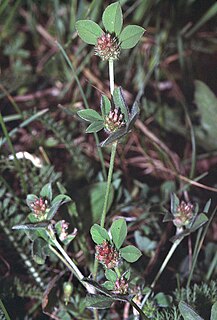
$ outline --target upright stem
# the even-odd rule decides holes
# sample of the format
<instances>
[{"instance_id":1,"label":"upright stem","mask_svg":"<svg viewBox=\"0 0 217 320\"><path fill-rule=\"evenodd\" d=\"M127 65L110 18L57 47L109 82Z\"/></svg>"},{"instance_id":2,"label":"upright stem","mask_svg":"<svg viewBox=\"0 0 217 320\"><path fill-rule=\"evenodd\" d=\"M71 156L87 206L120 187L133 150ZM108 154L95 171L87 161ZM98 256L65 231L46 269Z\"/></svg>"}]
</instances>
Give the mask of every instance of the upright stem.
<instances>
[{"instance_id":1,"label":"upright stem","mask_svg":"<svg viewBox=\"0 0 217 320\"><path fill-rule=\"evenodd\" d=\"M117 146L117 141L115 141L112 145L111 155L110 160L109 170L107 180L106 192L104 200L103 210L100 224L103 228L105 224L105 220L108 206L109 195L111 186L113 171L114 167L114 163ZM109 60L109 75L110 87L110 91L111 95L113 95L114 87L114 64L113 60ZM94 264L93 277L96 281L98 266L98 260L95 258ZM94 319L96 320L100 319L99 318L98 312L95 312L94 315Z\"/></svg>"},{"instance_id":2,"label":"upright stem","mask_svg":"<svg viewBox=\"0 0 217 320\"><path fill-rule=\"evenodd\" d=\"M148 320L148 318L140 308L133 300L129 300L129 302L131 305L139 314L143 319Z\"/></svg>"},{"instance_id":3,"label":"upright stem","mask_svg":"<svg viewBox=\"0 0 217 320\"><path fill-rule=\"evenodd\" d=\"M114 62L113 60L109 60L109 74L110 86L110 90L112 96L114 89Z\"/></svg>"},{"instance_id":4,"label":"upright stem","mask_svg":"<svg viewBox=\"0 0 217 320\"><path fill-rule=\"evenodd\" d=\"M164 261L161 266L150 287L151 289L145 296L142 302L142 306L144 306L145 303L149 297L151 293L151 290L155 287L156 283L158 280L160 276L164 270L167 264L171 258L176 249L182 240L183 238L176 240L173 244Z\"/></svg>"},{"instance_id":5,"label":"upright stem","mask_svg":"<svg viewBox=\"0 0 217 320\"><path fill-rule=\"evenodd\" d=\"M48 246L69 269L77 278L81 283L87 290L89 293L93 293L94 290L93 289L90 285L84 282L83 281L84 276L83 275L80 271L76 265L72 260L61 246L56 239L52 238L52 241L53 243L59 251L59 252L55 250L55 248L51 245Z\"/></svg>"},{"instance_id":6,"label":"upright stem","mask_svg":"<svg viewBox=\"0 0 217 320\"><path fill-rule=\"evenodd\" d=\"M101 218L101 224L100 222L101 227L104 227L106 214L107 213L108 203L109 196L112 179L113 171L114 167L114 163L117 146L117 141L115 141L112 145L112 147L110 161L108 176L107 183L106 192L104 201L103 210Z\"/></svg>"},{"instance_id":7,"label":"upright stem","mask_svg":"<svg viewBox=\"0 0 217 320\"><path fill-rule=\"evenodd\" d=\"M1 299L0 300L0 308L4 314L6 320L11 320L11 319L5 307L4 306L4 305Z\"/></svg>"}]
</instances>

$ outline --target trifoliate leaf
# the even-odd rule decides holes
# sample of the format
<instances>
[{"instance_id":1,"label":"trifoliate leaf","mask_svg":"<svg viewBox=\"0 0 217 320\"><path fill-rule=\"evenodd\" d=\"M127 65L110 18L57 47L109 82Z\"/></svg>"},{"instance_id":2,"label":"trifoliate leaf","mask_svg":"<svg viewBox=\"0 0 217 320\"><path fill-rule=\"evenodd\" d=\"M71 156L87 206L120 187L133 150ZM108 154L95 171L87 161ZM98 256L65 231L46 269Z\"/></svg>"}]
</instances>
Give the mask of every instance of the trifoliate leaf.
<instances>
[{"instance_id":1,"label":"trifoliate leaf","mask_svg":"<svg viewBox=\"0 0 217 320\"><path fill-rule=\"evenodd\" d=\"M126 260L128 262L132 263L136 261L140 258L142 254L140 250L134 246L132 245L130 245L120 249L120 251L122 258Z\"/></svg>"},{"instance_id":2,"label":"trifoliate leaf","mask_svg":"<svg viewBox=\"0 0 217 320\"><path fill-rule=\"evenodd\" d=\"M122 10L119 2L115 2L115 3L110 4L105 10L102 17L103 24L107 32L108 31L110 33L114 33L118 36L122 30L123 20Z\"/></svg>"},{"instance_id":3,"label":"trifoliate leaf","mask_svg":"<svg viewBox=\"0 0 217 320\"><path fill-rule=\"evenodd\" d=\"M126 26L121 33L119 39L121 43L121 48L124 49L129 49L134 47L139 41L145 31L145 29L139 26L135 25L128 25L130 26Z\"/></svg>"},{"instance_id":4,"label":"trifoliate leaf","mask_svg":"<svg viewBox=\"0 0 217 320\"><path fill-rule=\"evenodd\" d=\"M94 22L90 20L80 20L76 22L75 26L79 36L82 40L88 44L90 44L94 45L97 43L97 39L102 36L103 32L99 25Z\"/></svg>"}]
</instances>

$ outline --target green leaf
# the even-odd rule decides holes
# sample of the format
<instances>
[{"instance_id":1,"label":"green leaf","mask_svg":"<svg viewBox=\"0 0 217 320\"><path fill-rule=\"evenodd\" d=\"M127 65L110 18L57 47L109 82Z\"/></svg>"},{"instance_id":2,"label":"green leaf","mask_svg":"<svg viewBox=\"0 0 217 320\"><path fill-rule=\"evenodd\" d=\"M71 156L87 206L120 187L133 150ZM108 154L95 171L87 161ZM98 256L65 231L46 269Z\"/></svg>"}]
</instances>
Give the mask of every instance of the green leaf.
<instances>
[{"instance_id":1,"label":"green leaf","mask_svg":"<svg viewBox=\"0 0 217 320\"><path fill-rule=\"evenodd\" d=\"M174 192L173 194L172 192L171 197L171 211L174 216L177 212L177 209L180 203L179 199Z\"/></svg>"},{"instance_id":2,"label":"green leaf","mask_svg":"<svg viewBox=\"0 0 217 320\"><path fill-rule=\"evenodd\" d=\"M191 232L193 232L197 230L199 228L209 220L207 216L203 213L202 213L198 215L195 220L193 224L190 229Z\"/></svg>"},{"instance_id":3,"label":"green leaf","mask_svg":"<svg viewBox=\"0 0 217 320\"><path fill-rule=\"evenodd\" d=\"M112 239L117 249L120 249L127 235L127 227L125 219L121 218L121 219L116 220L112 223L111 230Z\"/></svg>"},{"instance_id":4,"label":"green leaf","mask_svg":"<svg viewBox=\"0 0 217 320\"><path fill-rule=\"evenodd\" d=\"M208 212L210 208L211 203L211 199L209 199L205 205L203 211L204 213L208 213Z\"/></svg>"},{"instance_id":5,"label":"green leaf","mask_svg":"<svg viewBox=\"0 0 217 320\"><path fill-rule=\"evenodd\" d=\"M139 106L137 102L136 100L132 107L129 119L127 126L127 130L131 130L133 126L135 123L135 122L139 116L140 110Z\"/></svg>"},{"instance_id":6,"label":"green leaf","mask_svg":"<svg viewBox=\"0 0 217 320\"><path fill-rule=\"evenodd\" d=\"M79 36L85 43L94 45L97 43L97 39L102 36L103 32L99 25L94 22L90 20L80 20L76 22L75 26Z\"/></svg>"},{"instance_id":7,"label":"green leaf","mask_svg":"<svg viewBox=\"0 0 217 320\"><path fill-rule=\"evenodd\" d=\"M101 100L101 105L100 103L101 112L104 119L109 113L111 109L111 105L110 101L107 96L103 95L102 94Z\"/></svg>"},{"instance_id":8,"label":"green leaf","mask_svg":"<svg viewBox=\"0 0 217 320\"><path fill-rule=\"evenodd\" d=\"M103 309L110 308L112 304L114 301L115 300L111 298L104 295L96 294L98 295L92 294L91 295L87 295L85 301L85 306L86 308L90 308Z\"/></svg>"},{"instance_id":9,"label":"green leaf","mask_svg":"<svg viewBox=\"0 0 217 320\"><path fill-rule=\"evenodd\" d=\"M154 299L157 303L158 306L163 307L169 307L171 305L172 301L172 297L168 295L166 295L162 292L159 292L154 298Z\"/></svg>"},{"instance_id":10,"label":"green leaf","mask_svg":"<svg viewBox=\"0 0 217 320\"><path fill-rule=\"evenodd\" d=\"M168 222L173 220L174 219L173 215L169 212L166 212L164 218L163 217L163 222Z\"/></svg>"},{"instance_id":11,"label":"green leaf","mask_svg":"<svg viewBox=\"0 0 217 320\"><path fill-rule=\"evenodd\" d=\"M104 10L102 18L103 24L107 32L108 31L110 33L114 33L118 36L122 30L123 20L122 10L119 2L116 2L111 4Z\"/></svg>"},{"instance_id":12,"label":"green leaf","mask_svg":"<svg viewBox=\"0 0 217 320\"><path fill-rule=\"evenodd\" d=\"M216 320L217 318L217 301L212 305L211 312L211 316L210 320Z\"/></svg>"},{"instance_id":13,"label":"green leaf","mask_svg":"<svg viewBox=\"0 0 217 320\"><path fill-rule=\"evenodd\" d=\"M44 221L40 222L32 223L20 224L12 227L13 230L37 230L46 229L47 227L50 223L49 221Z\"/></svg>"},{"instance_id":14,"label":"green leaf","mask_svg":"<svg viewBox=\"0 0 217 320\"><path fill-rule=\"evenodd\" d=\"M145 31L145 29L139 26L135 25L129 25L125 27L121 33L119 38L121 43L121 48L124 49L129 49L134 47L139 41Z\"/></svg>"},{"instance_id":15,"label":"green leaf","mask_svg":"<svg viewBox=\"0 0 217 320\"><path fill-rule=\"evenodd\" d=\"M196 132L197 136L204 148L208 150L215 149L216 145L217 129L216 123L217 105L217 99L215 95L206 84L201 81L195 81L195 91L194 100L198 108L199 114L201 118L201 127L203 128L199 128Z\"/></svg>"},{"instance_id":16,"label":"green leaf","mask_svg":"<svg viewBox=\"0 0 217 320\"><path fill-rule=\"evenodd\" d=\"M100 120L101 121L95 121L90 124L87 128L85 132L88 133L98 132L99 131L103 129L104 127L104 122Z\"/></svg>"},{"instance_id":17,"label":"green leaf","mask_svg":"<svg viewBox=\"0 0 217 320\"><path fill-rule=\"evenodd\" d=\"M106 229L101 227L100 225L96 224L95 224L91 227L90 234L91 232L91 236L93 240L96 244L102 244L103 242L103 241L107 240L109 241L110 239L108 233Z\"/></svg>"},{"instance_id":18,"label":"green leaf","mask_svg":"<svg viewBox=\"0 0 217 320\"><path fill-rule=\"evenodd\" d=\"M31 206L37 199L38 201L38 197L36 195L32 194L28 194L26 200L26 202L31 211L33 211L33 208Z\"/></svg>"},{"instance_id":19,"label":"green leaf","mask_svg":"<svg viewBox=\"0 0 217 320\"><path fill-rule=\"evenodd\" d=\"M52 205L57 203L61 203L61 205L68 202L72 201L72 200L68 195L62 194L57 195L54 199L53 198Z\"/></svg>"},{"instance_id":20,"label":"green leaf","mask_svg":"<svg viewBox=\"0 0 217 320\"><path fill-rule=\"evenodd\" d=\"M36 263L41 265L45 263L46 255L47 257L46 251L48 247L46 242L41 238L38 238L34 240L32 244L32 256L33 258Z\"/></svg>"},{"instance_id":21,"label":"green leaf","mask_svg":"<svg viewBox=\"0 0 217 320\"><path fill-rule=\"evenodd\" d=\"M184 319L185 320L203 320L203 318L202 318L187 304L183 301L182 300L179 304L179 308L180 312Z\"/></svg>"},{"instance_id":22,"label":"green leaf","mask_svg":"<svg viewBox=\"0 0 217 320\"><path fill-rule=\"evenodd\" d=\"M116 272L110 269L107 269L105 273L105 275L106 279L112 282L115 282L117 280L117 276Z\"/></svg>"},{"instance_id":23,"label":"green leaf","mask_svg":"<svg viewBox=\"0 0 217 320\"><path fill-rule=\"evenodd\" d=\"M53 199L51 208L50 209L48 213L47 214L47 219L49 220L53 218L60 206L66 203L71 201L71 198L67 195L63 195L61 194L57 196Z\"/></svg>"},{"instance_id":24,"label":"green leaf","mask_svg":"<svg viewBox=\"0 0 217 320\"><path fill-rule=\"evenodd\" d=\"M104 198L106 193L107 183L105 182L99 182L92 185L89 192L91 209L93 215L94 221L98 220L101 216L101 215L103 208L104 202ZM111 187L108 201L107 212L109 210L113 201L114 195L114 189L112 185Z\"/></svg>"},{"instance_id":25,"label":"green leaf","mask_svg":"<svg viewBox=\"0 0 217 320\"><path fill-rule=\"evenodd\" d=\"M80 117L84 120L90 122L98 121L99 120L103 121L103 119L100 114L95 111L96 110L90 109L86 109L84 110L79 110L77 113L79 116Z\"/></svg>"},{"instance_id":26,"label":"green leaf","mask_svg":"<svg viewBox=\"0 0 217 320\"><path fill-rule=\"evenodd\" d=\"M108 138L107 138L103 141L100 143L101 148L102 147L104 147L112 143L117 140L118 140L128 133L127 128L125 127L123 127L119 129L113 133L108 136Z\"/></svg>"},{"instance_id":27,"label":"green leaf","mask_svg":"<svg viewBox=\"0 0 217 320\"><path fill-rule=\"evenodd\" d=\"M122 258L126 260L128 262L132 263L136 261L140 258L142 254L140 250L134 246L132 245L130 245L120 249L121 254Z\"/></svg>"},{"instance_id":28,"label":"green leaf","mask_svg":"<svg viewBox=\"0 0 217 320\"><path fill-rule=\"evenodd\" d=\"M46 184L42 189L41 188L40 195L41 197L46 198L50 201L52 201L52 187L51 183Z\"/></svg>"},{"instance_id":29,"label":"green leaf","mask_svg":"<svg viewBox=\"0 0 217 320\"><path fill-rule=\"evenodd\" d=\"M108 290L113 290L115 286L113 282L111 281L106 281L101 285Z\"/></svg>"},{"instance_id":30,"label":"green leaf","mask_svg":"<svg viewBox=\"0 0 217 320\"><path fill-rule=\"evenodd\" d=\"M120 108L121 111L124 115L124 119L127 123L128 122L129 116L129 111L125 101L123 95L121 87L117 87L119 88L115 88L113 94L113 100L116 107Z\"/></svg>"},{"instance_id":31,"label":"green leaf","mask_svg":"<svg viewBox=\"0 0 217 320\"><path fill-rule=\"evenodd\" d=\"M137 246L141 251L145 252L145 253L150 255L151 251L152 251L156 248L157 244L157 242L149 239L149 238L140 234L142 233L138 230L136 230L135 233L135 241Z\"/></svg>"}]
</instances>

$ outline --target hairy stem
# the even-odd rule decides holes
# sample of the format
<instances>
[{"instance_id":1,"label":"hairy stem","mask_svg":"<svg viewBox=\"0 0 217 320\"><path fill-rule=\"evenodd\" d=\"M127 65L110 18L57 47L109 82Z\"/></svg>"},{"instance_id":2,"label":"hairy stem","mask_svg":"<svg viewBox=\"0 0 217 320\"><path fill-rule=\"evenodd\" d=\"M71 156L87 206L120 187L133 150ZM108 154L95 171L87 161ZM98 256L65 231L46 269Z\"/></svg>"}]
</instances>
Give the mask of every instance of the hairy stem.
<instances>
[{"instance_id":1,"label":"hairy stem","mask_svg":"<svg viewBox=\"0 0 217 320\"><path fill-rule=\"evenodd\" d=\"M109 74L110 86L110 90L112 96L114 89L114 62L113 60L109 60Z\"/></svg>"},{"instance_id":2,"label":"hairy stem","mask_svg":"<svg viewBox=\"0 0 217 320\"><path fill-rule=\"evenodd\" d=\"M1 300L0 298L0 311L1 309L4 314L6 320L11 320L11 318L10 318L8 313L5 307L4 306L3 302Z\"/></svg>"},{"instance_id":3,"label":"hairy stem","mask_svg":"<svg viewBox=\"0 0 217 320\"><path fill-rule=\"evenodd\" d=\"M68 255L62 247L58 242L57 240L52 237L52 241L55 246L59 251L59 252L55 250L55 248L51 245L49 245L49 247L58 257L69 269L77 278L81 283L87 290L88 292L93 293L93 287L88 284L84 282L83 281L84 276L83 275L76 265Z\"/></svg>"},{"instance_id":4,"label":"hairy stem","mask_svg":"<svg viewBox=\"0 0 217 320\"><path fill-rule=\"evenodd\" d=\"M100 222L101 227L104 227L105 223L106 213L107 213L108 203L111 186L113 172L114 166L114 162L116 153L117 145L117 141L115 141L112 145L112 147L110 161L108 176L107 183L106 192L104 201L103 210L101 218L101 224Z\"/></svg>"},{"instance_id":5,"label":"hairy stem","mask_svg":"<svg viewBox=\"0 0 217 320\"><path fill-rule=\"evenodd\" d=\"M139 313L142 318L143 319L148 320L147 316L146 316L142 310L143 309L139 309L141 308L132 300L129 300L129 302L134 309Z\"/></svg>"}]
</instances>

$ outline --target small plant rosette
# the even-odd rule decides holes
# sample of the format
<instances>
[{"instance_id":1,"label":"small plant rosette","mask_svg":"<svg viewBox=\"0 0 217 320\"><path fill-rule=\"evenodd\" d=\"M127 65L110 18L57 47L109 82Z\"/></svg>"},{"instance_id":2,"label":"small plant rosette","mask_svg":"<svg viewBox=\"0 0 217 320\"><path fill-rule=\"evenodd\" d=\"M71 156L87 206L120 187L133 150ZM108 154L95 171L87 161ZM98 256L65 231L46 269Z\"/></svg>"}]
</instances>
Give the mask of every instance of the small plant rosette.
<instances>
[{"instance_id":1,"label":"small plant rosette","mask_svg":"<svg viewBox=\"0 0 217 320\"><path fill-rule=\"evenodd\" d=\"M142 254L140 250L134 246L130 245L123 247L122 246L126 238L127 234L127 227L126 222L123 218L116 220L112 223L110 231L111 237L106 229L97 224L95 224L92 226L90 231L92 239L96 244L96 258L105 268L107 270L118 268L123 262L124 260L130 263L136 262L140 258ZM112 279L114 280L114 284L117 279Z\"/></svg>"},{"instance_id":2,"label":"small plant rosette","mask_svg":"<svg viewBox=\"0 0 217 320\"><path fill-rule=\"evenodd\" d=\"M43 264L47 255L49 254L49 250L48 246L53 244L53 240L55 239L55 234L57 234L58 238L64 245L68 245L75 237L77 233L77 228L71 233L69 235L67 231L69 224L63 220L56 222L53 219L57 212L60 206L72 200L68 195L60 194L53 198L52 187L50 182L41 189L39 197L33 194L27 195L26 202L31 211L27 217L28 222L16 225L11 229L16 230L24 230L32 242L32 255L34 260L39 264Z\"/></svg>"},{"instance_id":3,"label":"small plant rosette","mask_svg":"<svg viewBox=\"0 0 217 320\"><path fill-rule=\"evenodd\" d=\"M95 54L99 56L103 60L115 60L119 58L120 53L122 49L130 49L134 47L139 41L146 29L136 25L129 25L123 28L123 16L121 7L119 2L116 2L109 5L104 11L102 17L102 21L105 31L96 23L90 20L80 20L76 22L76 29L80 38L86 43L90 44L95 46Z\"/></svg>"},{"instance_id":4,"label":"small plant rosette","mask_svg":"<svg viewBox=\"0 0 217 320\"><path fill-rule=\"evenodd\" d=\"M210 207L211 201L208 201L203 211L204 212L199 213L199 208L198 204L193 205L191 202L186 202L178 198L175 193L171 193L171 207L170 212L166 212L165 216L163 221L165 222L172 221L174 225L177 229L177 235L169 239L173 242L186 236L194 232L201 227L208 221L208 217L206 215Z\"/></svg>"},{"instance_id":5,"label":"small plant rosette","mask_svg":"<svg viewBox=\"0 0 217 320\"><path fill-rule=\"evenodd\" d=\"M121 87L119 87L114 89L112 98L112 102L104 95L102 96L100 105L101 111L101 115L96 111L92 109L79 110L77 113L79 117L86 121L91 123L86 129L86 133L92 133L101 131L103 129L109 135L106 139L100 143L101 147L107 146L115 141L119 140L129 132L132 128L135 122L139 115L139 107L137 102L134 103L130 113L128 107L124 99Z\"/></svg>"}]
</instances>

